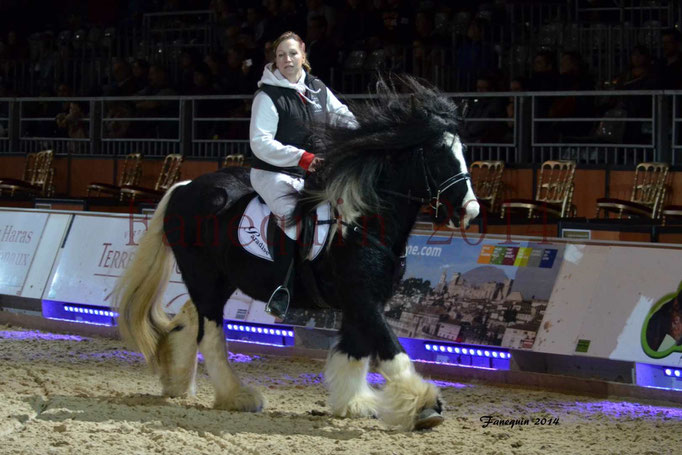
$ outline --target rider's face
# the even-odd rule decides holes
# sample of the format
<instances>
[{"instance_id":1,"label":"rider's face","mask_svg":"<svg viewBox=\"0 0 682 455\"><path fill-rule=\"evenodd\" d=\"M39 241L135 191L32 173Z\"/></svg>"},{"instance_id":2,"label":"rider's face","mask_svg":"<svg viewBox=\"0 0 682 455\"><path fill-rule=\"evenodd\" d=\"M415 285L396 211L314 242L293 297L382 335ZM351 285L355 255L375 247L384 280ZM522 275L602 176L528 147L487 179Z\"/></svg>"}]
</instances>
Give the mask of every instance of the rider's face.
<instances>
[{"instance_id":1,"label":"rider's face","mask_svg":"<svg viewBox=\"0 0 682 455\"><path fill-rule=\"evenodd\" d=\"M277 69L281 72L283 76L293 83L297 82L302 73L302 66L305 58L304 51L298 41L294 39L287 39L280 43L276 50L275 61Z\"/></svg>"}]
</instances>

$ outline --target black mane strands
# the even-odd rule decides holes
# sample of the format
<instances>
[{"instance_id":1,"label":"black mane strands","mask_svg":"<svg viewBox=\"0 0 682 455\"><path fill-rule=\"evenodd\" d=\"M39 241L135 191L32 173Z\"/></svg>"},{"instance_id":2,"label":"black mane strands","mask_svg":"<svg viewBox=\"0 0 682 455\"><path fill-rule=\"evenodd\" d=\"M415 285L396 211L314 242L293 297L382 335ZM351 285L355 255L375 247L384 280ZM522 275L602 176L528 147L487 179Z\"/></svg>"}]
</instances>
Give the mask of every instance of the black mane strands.
<instances>
[{"instance_id":1,"label":"black mane strands","mask_svg":"<svg viewBox=\"0 0 682 455\"><path fill-rule=\"evenodd\" d=\"M324 154L325 160L323 168L310 177L302 194L300 207L303 211L327 200L345 222L352 223L363 215L377 212L381 207L381 199L377 192L376 184L378 176L390 161L415 153L422 147L433 147L441 143L446 132L456 135L458 131L458 110L454 102L443 96L437 89L427 87L411 76L393 76L386 80L380 78L376 85L374 97L366 103L356 103L352 109L357 121L357 126L342 125L330 126L316 125L312 127L318 145L316 152Z\"/></svg>"}]
</instances>

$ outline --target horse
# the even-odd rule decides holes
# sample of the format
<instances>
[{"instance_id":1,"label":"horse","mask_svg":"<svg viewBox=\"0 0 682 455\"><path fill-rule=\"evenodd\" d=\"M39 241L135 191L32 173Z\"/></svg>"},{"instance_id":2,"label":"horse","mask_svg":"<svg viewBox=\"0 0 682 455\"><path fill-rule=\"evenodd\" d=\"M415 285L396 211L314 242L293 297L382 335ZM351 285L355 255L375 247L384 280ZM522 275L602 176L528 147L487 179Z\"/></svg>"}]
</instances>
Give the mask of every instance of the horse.
<instances>
[{"instance_id":1,"label":"horse","mask_svg":"<svg viewBox=\"0 0 682 455\"><path fill-rule=\"evenodd\" d=\"M296 214L313 214L317 205L329 203L333 214L334 227L315 261L303 261L312 273L295 279L293 306L315 305L314 294L342 313L338 341L329 352L324 371L324 381L328 389L328 403L334 417L379 417L389 426L407 430L429 429L443 422L443 405L438 388L420 375L384 317L383 308L392 295L410 231L426 204L430 204L433 221L467 226L479 211L458 134L457 105L435 89L406 76L396 80L378 82L374 100L353 108L357 124L312 128L318 147L326 152L323 166L309 177L297 203ZM198 349L202 352L209 377L215 391L214 408L258 412L266 405L264 395L241 382L228 363L223 323L223 306L237 288L254 299L266 302L275 284L272 263L248 253L236 242L239 217L254 196L247 169L232 167L173 185L160 201L132 262L116 284L114 301L119 313L118 324L122 337L143 353L147 362L160 377L164 396L194 394ZM191 298L171 320L161 308L160 300L168 280L174 257ZM372 387L366 379L371 365L387 380L382 388Z\"/></svg>"}]
</instances>

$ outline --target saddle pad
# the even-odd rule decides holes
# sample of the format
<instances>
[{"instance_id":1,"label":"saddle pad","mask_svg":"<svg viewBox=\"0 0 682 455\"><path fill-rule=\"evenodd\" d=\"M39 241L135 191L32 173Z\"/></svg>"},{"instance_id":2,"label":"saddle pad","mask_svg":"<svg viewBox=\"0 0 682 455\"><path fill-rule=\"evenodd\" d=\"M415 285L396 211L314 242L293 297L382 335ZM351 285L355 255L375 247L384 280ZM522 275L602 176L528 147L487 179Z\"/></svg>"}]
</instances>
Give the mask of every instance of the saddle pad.
<instances>
[{"instance_id":1,"label":"saddle pad","mask_svg":"<svg viewBox=\"0 0 682 455\"><path fill-rule=\"evenodd\" d=\"M272 261L267 241L268 226L271 212L267 205L262 202L257 195L248 204L240 221L238 232L238 237L240 245L248 252L260 258ZM308 256L308 260L313 260L317 257L324 246L329 232L329 224L315 225L315 229L313 245ZM318 220L327 220L331 219L331 208L329 203L324 203L317 206L316 211Z\"/></svg>"}]
</instances>

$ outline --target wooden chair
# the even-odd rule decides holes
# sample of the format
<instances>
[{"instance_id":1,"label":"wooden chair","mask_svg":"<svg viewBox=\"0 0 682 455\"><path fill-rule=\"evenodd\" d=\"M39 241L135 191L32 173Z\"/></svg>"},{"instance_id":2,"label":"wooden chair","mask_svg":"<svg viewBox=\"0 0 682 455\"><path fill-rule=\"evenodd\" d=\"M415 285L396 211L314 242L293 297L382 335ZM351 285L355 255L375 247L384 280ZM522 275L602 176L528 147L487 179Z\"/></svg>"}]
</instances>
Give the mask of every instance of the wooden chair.
<instances>
[{"instance_id":1,"label":"wooden chair","mask_svg":"<svg viewBox=\"0 0 682 455\"><path fill-rule=\"evenodd\" d=\"M96 191L96 197L99 197L103 193L116 197L120 197L121 186L134 186L138 185L141 174L141 153L132 153L125 157L119 179L118 185L99 182L94 182L89 184L87 190L87 197L90 197L90 193Z\"/></svg>"},{"instance_id":2,"label":"wooden chair","mask_svg":"<svg viewBox=\"0 0 682 455\"><path fill-rule=\"evenodd\" d=\"M663 207L661 212L662 224L664 225L675 224L677 225L682 224L682 206L678 205L667 205Z\"/></svg>"},{"instance_id":3,"label":"wooden chair","mask_svg":"<svg viewBox=\"0 0 682 455\"><path fill-rule=\"evenodd\" d=\"M535 199L512 199L501 202L501 218L505 218L505 211L519 209L527 210L527 217L531 218L535 215L545 212L556 217L574 216L575 212L572 202L574 187L574 179L576 164L573 160L549 160L542 164L539 172L537 189Z\"/></svg>"},{"instance_id":4,"label":"wooden chair","mask_svg":"<svg viewBox=\"0 0 682 455\"><path fill-rule=\"evenodd\" d=\"M54 154L52 150L46 150L40 152L27 154L25 168L21 179L17 179L5 177L0 178L0 195L4 192L9 192L10 197L14 197L17 192L32 195L50 197L54 191L53 185L54 169L52 166Z\"/></svg>"},{"instance_id":5,"label":"wooden chair","mask_svg":"<svg viewBox=\"0 0 682 455\"><path fill-rule=\"evenodd\" d=\"M128 198L133 201L137 199L153 200L157 201L161 199L166 190L179 180L183 156L180 154L168 154L165 158L154 188L150 188L133 185L122 186L120 191L121 199Z\"/></svg>"},{"instance_id":6,"label":"wooden chair","mask_svg":"<svg viewBox=\"0 0 682 455\"><path fill-rule=\"evenodd\" d=\"M235 167L240 167L244 166L245 158L243 154L229 154L224 157L220 168Z\"/></svg>"},{"instance_id":7,"label":"wooden chair","mask_svg":"<svg viewBox=\"0 0 682 455\"><path fill-rule=\"evenodd\" d=\"M616 212L619 219L625 217L640 217L654 219L660 218L661 210L666 193L666 182L668 177L669 165L665 163L651 162L644 162L636 166L633 186L629 200L613 198L601 198L597 200L596 218L599 218L601 214L608 216L608 213Z\"/></svg>"},{"instance_id":8,"label":"wooden chair","mask_svg":"<svg viewBox=\"0 0 682 455\"><path fill-rule=\"evenodd\" d=\"M474 192L479 202L484 205L489 213L497 213L499 209L502 176L504 171L505 166L503 161L474 161L469 167L474 187Z\"/></svg>"}]
</instances>

